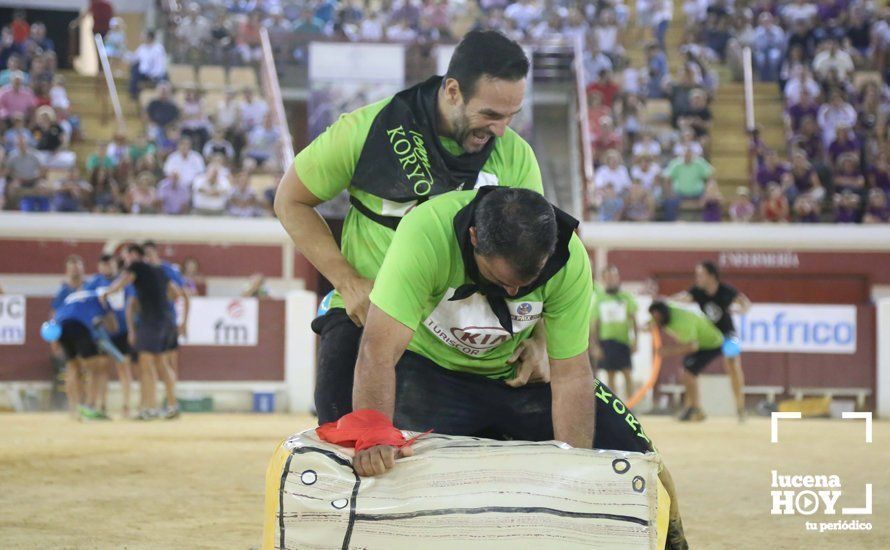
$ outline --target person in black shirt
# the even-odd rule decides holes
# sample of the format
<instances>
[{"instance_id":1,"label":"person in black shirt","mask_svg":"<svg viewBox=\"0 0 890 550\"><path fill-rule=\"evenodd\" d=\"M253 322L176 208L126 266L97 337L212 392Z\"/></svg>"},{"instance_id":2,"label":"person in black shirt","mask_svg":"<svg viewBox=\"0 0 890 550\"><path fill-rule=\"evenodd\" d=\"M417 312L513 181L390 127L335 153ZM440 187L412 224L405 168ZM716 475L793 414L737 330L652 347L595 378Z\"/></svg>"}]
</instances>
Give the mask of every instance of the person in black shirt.
<instances>
[{"instance_id":1,"label":"person in black shirt","mask_svg":"<svg viewBox=\"0 0 890 550\"><path fill-rule=\"evenodd\" d=\"M169 337L168 332L172 324L168 304L169 297L179 295L179 290L175 282L171 281L162 268L146 262L143 247L133 244L127 246L124 257L126 264L123 272L103 294L107 295L133 284L137 299L128 301L126 314L129 342L138 353L140 369L141 410L136 419L151 419L161 414L156 411L155 381L158 376L166 386L167 408L163 413L166 418L175 418L179 413L175 395L175 374L163 357ZM138 323L135 318L138 310Z\"/></svg>"},{"instance_id":2,"label":"person in black shirt","mask_svg":"<svg viewBox=\"0 0 890 550\"><path fill-rule=\"evenodd\" d=\"M746 313L751 305L749 298L732 286L721 282L718 267L712 261L703 261L695 266L695 283L688 290L671 297L672 300L688 303L696 303L704 314L724 335L726 339L737 338L732 317L732 312ZM741 363L741 356L723 357L724 368L730 377L740 421L745 419L744 378Z\"/></svg>"}]
</instances>

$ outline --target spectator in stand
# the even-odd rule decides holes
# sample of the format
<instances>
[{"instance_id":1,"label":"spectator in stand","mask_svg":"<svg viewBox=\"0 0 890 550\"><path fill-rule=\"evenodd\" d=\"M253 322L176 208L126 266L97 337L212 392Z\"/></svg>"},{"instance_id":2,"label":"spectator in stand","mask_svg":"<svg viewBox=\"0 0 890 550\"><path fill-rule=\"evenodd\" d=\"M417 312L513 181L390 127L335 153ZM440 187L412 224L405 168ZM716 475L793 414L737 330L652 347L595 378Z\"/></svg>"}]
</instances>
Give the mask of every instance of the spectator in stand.
<instances>
[{"instance_id":1,"label":"spectator in stand","mask_svg":"<svg viewBox=\"0 0 890 550\"><path fill-rule=\"evenodd\" d=\"M713 167L705 160L694 155L692 150L687 148L682 157L678 157L672 160L664 170L663 175L670 182L673 194L682 200L698 200L704 192L706 185L713 177Z\"/></svg>"},{"instance_id":2,"label":"spectator in stand","mask_svg":"<svg viewBox=\"0 0 890 550\"><path fill-rule=\"evenodd\" d=\"M713 52L721 62L726 61L728 44L732 36L729 30L729 20L725 17L721 17L714 13L709 13L704 24L703 40L705 46Z\"/></svg>"},{"instance_id":3,"label":"spectator in stand","mask_svg":"<svg viewBox=\"0 0 890 550\"><path fill-rule=\"evenodd\" d=\"M809 91L805 89L801 93L799 100L791 105L787 110L787 122L792 132L799 132L803 118L808 116L814 119L818 116L819 106L813 99L813 97Z\"/></svg>"},{"instance_id":4,"label":"spectator in stand","mask_svg":"<svg viewBox=\"0 0 890 550\"><path fill-rule=\"evenodd\" d=\"M753 57L754 65L759 74L762 81L777 81L786 45L786 39L784 31L775 24L773 16L768 12L762 12L758 18L758 25L754 32L754 44Z\"/></svg>"},{"instance_id":5,"label":"spectator in stand","mask_svg":"<svg viewBox=\"0 0 890 550\"><path fill-rule=\"evenodd\" d=\"M23 47L30 35L30 26L27 20L25 11L20 9L13 12L13 20L11 24L11 27L14 43Z\"/></svg>"},{"instance_id":6,"label":"spectator in stand","mask_svg":"<svg viewBox=\"0 0 890 550\"><path fill-rule=\"evenodd\" d=\"M762 221L773 223L782 223L790 221L790 212L788 200L779 184L773 183L768 186L766 196L760 206L760 216Z\"/></svg>"},{"instance_id":7,"label":"spectator in stand","mask_svg":"<svg viewBox=\"0 0 890 550\"><path fill-rule=\"evenodd\" d=\"M807 0L794 0L783 6L780 10L782 21L787 25L792 26L796 23L801 23L809 27L815 19L817 14L817 10L816 5Z\"/></svg>"},{"instance_id":8,"label":"spectator in stand","mask_svg":"<svg viewBox=\"0 0 890 550\"><path fill-rule=\"evenodd\" d=\"M640 131L640 136L632 146L632 156L637 157L647 155L651 156L654 160L660 158L662 151L661 143L655 139L653 131L647 128Z\"/></svg>"},{"instance_id":9,"label":"spectator in stand","mask_svg":"<svg viewBox=\"0 0 890 550\"><path fill-rule=\"evenodd\" d=\"M736 190L736 196L730 204L728 208L729 219L734 222L748 223L752 221L756 211L756 207L750 198L750 192L748 188L744 186L738 186Z\"/></svg>"},{"instance_id":10,"label":"spectator in stand","mask_svg":"<svg viewBox=\"0 0 890 550\"><path fill-rule=\"evenodd\" d=\"M613 64L610 58L600 51L596 38L592 33L588 33L586 44L587 46L584 53L584 70L587 80L586 85L590 85L594 80L604 70L613 71Z\"/></svg>"},{"instance_id":11,"label":"spectator in stand","mask_svg":"<svg viewBox=\"0 0 890 550\"><path fill-rule=\"evenodd\" d=\"M18 205L17 209L26 212L45 212L50 210L49 197L52 191L45 179L46 170L37 153L28 143L23 135L18 135L16 145L16 150L9 155L6 161L6 166L8 170L6 192L14 204Z\"/></svg>"},{"instance_id":12,"label":"spectator in stand","mask_svg":"<svg viewBox=\"0 0 890 550\"><path fill-rule=\"evenodd\" d=\"M614 9L606 8L600 12L598 24L593 29L593 33L598 44L600 50L612 59L613 64L618 60L622 59L624 53L624 49L621 44L619 36L619 28Z\"/></svg>"},{"instance_id":13,"label":"spectator in stand","mask_svg":"<svg viewBox=\"0 0 890 550\"><path fill-rule=\"evenodd\" d=\"M37 55L32 58L29 73L29 80L32 90L45 86L47 90L51 87L55 76L53 69L49 65L48 60L48 56L42 55Z\"/></svg>"},{"instance_id":14,"label":"spectator in stand","mask_svg":"<svg viewBox=\"0 0 890 550\"><path fill-rule=\"evenodd\" d=\"M106 54L115 77L123 77L121 68L129 54L126 39L126 25L123 19L119 17L113 17L110 22L109 30L104 39Z\"/></svg>"},{"instance_id":15,"label":"spectator in stand","mask_svg":"<svg viewBox=\"0 0 890 550\"><path fill-rule=\"evenodd\" d=\"M142 172L136 178L135 182L129 189L125 197L124 202L128 212L134 214L153 214L157 212L157 195L154 176L150 173L146 172Z\"/></svg>"},{"instance_id":16,"label":"spectator in stand","mask_svg":"<svg viewBox=\"0 0 890 550\"><path fill-rule=\"evenodd\" d=\"M253 217L258 216L261 210L258 203L258 199L256 193L250 186L250 177L248 171L241 171L235 176L233 189L229 197L228 208L228 214L237 217Z\"/></svg>"},{"instance_id":17,"label":"spectator in stand","mask_svg":"<svg viewBox=\"0 0 890 550\"><path fill-rule=\"evenodd\" d=\"M160 209L162 213L170 215L180 215L189 213L191 205L191 190L181 182L177 172L173 171L158 184L157 197L160 203Z\"/></svg>"},{"instance_id":18,"label":"spectator in stand","mask_svg":"<svg viewBox=\"0 0 890 550\"><path fill-rule=\"evenodd\" d=\"M816 55L813 61L813 70L818 80L825 81L829 79L833 73L840 81L847 81L856 68L850 55L839 47L839 43L835 40L828 40L821 52Z\"/></svg>"},{"instance_id":19,"label":"spectator in stand","mask_svg":"<svg viewBox=\"0 0 890 550\"><path fill-rule=\"evenodd\" d=\"M595 158L595 162L597 165L605 163L605 154L610 150L614 150L619 151L624 150L622 133L615 127L612 117L608 116L603 116L599 125L599 129L595 134L592 142Z\"/></svg>"},{"instance_id":20,"label":"spectator in stand","mask_svg":"<svg viewBox=\"0 0 890 550\"><path fill-rule=\"evenodd\" d=\"M830 101L820 107L817 118L818 123L821 128L824 148L828 149L829 145L836 139L836 132L838 127L852 127L856 124L857 116L855 109L850 104L846 102L840 89L835 89L830 92Z\"/></svg>"},{"instance_id":21,"label":"spectator in stand","mask_svg":"<svg viewBox=\"0 0 890 550\"><path fill-rule=\"evenodd\" d=\"M7 153L11 153L16 149L19 136L23 136L30 147L36 146L36 140L32 132L25 125L25 120L23 115L20 114L15 116L11 117L12 127L7 130L4 134L4 148Z\"/></svg>"},{"instance_id":22,"label":"spectator in stand","mask_svg":"<svg viewBox=\"0 0 890 550\"><path fill-rule=\"evenodd\" d=\"M702 222L718 222L722 221L724 197L715 180L710 180L707 185L704 192L701 197L700 204L702 211Z\"/></svg>"},{"instance_id":23,"label":"spectator in stand","mask_svg":"<svg viewBox=\"0 0 890 550\"><path fill-rule=\"evenodd\" d=\"M886 223L890 222L890 207L888 207L888 202L886 194L879 189L871 189L868 194L868 200L863 214L862 223L867 224Z\"/></svg>"},{"instance_id":24,"label":"spectator in stand","mask_svg":"<svg viewBox=\"0 0 890 550\"><path fill-rule=\"evenodd\" d=\"M92 191L92 199L89 201L93 212L98 213L108 212L112 213L121 211L121 203L122 195L120 185L114 178L110 169L100 165L98 165L96 169L91 171L90 180L90 184Z\"/></svg>"},{"instance_id":25,"label":"spectator in stand","mask_svg":"<svg viewBox=\"0 0 890 550\"><path fill-rule=\"evenodd\" d=\"M519 0L509 4L504 11L504 16L514 21L518 27L524 31L528 29L532 23L540 19L543 13L543 9L536 0Z\"/></svg>"},{"instance_id":26,"label":"spectator in stand","mask_svg":"<svg viewBox=\"0 0 890 550\"><path fill-rule=\"evenodd\" d=\"M216 13L209 32L210 36L209 44L210 52L210 61L215 64L220 64L227 67L233 63L234 58L237 54L235 48L234 33L226 13L223 9L216 12Z\"/></svg>"},{"instance_id":27,"label":"spectator in stand","mask_svg":"<svg viewBox=\"0 0 890 550\"><path fill-rule=\"evenodd\" d=\"M370 12L361 22L358 33L358 37L360 41L369 42L377 42L383 40L384 34L384 22L383 15L378 12Z\"/></svg>"},{"instance_id":28,"label":"spectator in stand","mask_svg":"<svg viewBox=\"0 0 890 550\"><path fill-rule=\"evenodd\" d=\"M888 163L888 155L882 151L876 157L872 165L869 170L868 179L870 187L882 190L886 194L890 195L890 163Z\"/></svg>"},{"instance_id":29,"label":"spectator in stand","mask_svg":"<svg viewBox=\"0 0 890 550\"><path fill-rule=\"evenodd\" d=\"M205 161L209 161L213 155L223 155L230 164L234 160L235 152L232 145L225 137L225 132L223 128L218 127L214 129L211 139L205 143L202 151Z\"/></svg>"},{"instance_id":30,"label":"spectator in stand","mask_svg":"<svg viewBox=\"0 0 890 550\"><path fill-rule=\"evenodd\" d=\"M652 221L654 219L655 207L655 202L650 192L643 185L640 181L634 179L626 195L622 219L627 221L642 222Z\"/></svg>"},{"instance_id":31,"label":"spectator in stand","mask_svg":"<svg viewBox=\"0 0 890 550\"><path fill-rule=\"evenodd\" d=\"M857 5L851 6L849 10L849 19L846 25L846 39L849 44L849 52L857 63L866 61L870 56L870 52L872 45L872 24L865 11L865 7L861 4Z\"/></svg>"},{"instance_id":32,"label":"spectator in stand","mask_svg":"<svg viewBox=\"0 0 890 550\"><path fill-rule=\"evenodd\" d=\"M603 97L601 93L597 91L590 91L587 93L588 109L588 117L591 134L594 140L601 132L600 124L605 118L609 118L611 121L612 109L603 104Z\"/></svg>"},{"instance_id":33,"label":"spectator in stand","mask_svg":"<svg viewBox=\"0 0 890 550\"><path fill-rule=\"evenodd\" d=\"M11 75L10 84L0 89L0 118L7 120L11 119L17 115L21 115L27 121L29 120L33 110L37 107L34 92L24 84L24 75L20 72L16 72Z\"/></svg>"},{"instance_id":34,"label":"spectator in stand","mask_svg":"<svg viewBox=\"0 0 890 550\"><path fill-rule=\"evenodd\" d=\"M273 123L272 113L268 112L262 125L253 128L248 134L244 155L255 160L258 165L262 166L277 157L280 140L280 133Z\"/></svg>"},{"instance_id":35,"label":"spectator in stand","mask_svg":"<svg viewBox=\"0 0 890 550\"><path fill-rule=\"evenodd\" d=\"M178 121L180 117L180 110L173 100L171 91L171 87L169 83L163 83L157 86L158 95L147 104L145 111L146 118L150 125L149 131L150 135L158 132L165 127Z\"/></svg>"},{"instance_id":36,"label":"spectator in stand","mask_svg":"<svg viewBox=\"0 0 890 550\"><path fill-rule=\"evenodd\" d=\"M624 208L624 202L622 198L611 183L607 183L598 193L597 199L594 204L598 204L598 220L603 222L620 221Z\"/></svg>"},{"instance_id":37,"label":"spectator in stand","mask_svg":"<svg viewBox=\"0 0 890 550\"><path fill-rule=\"evenodd\" d=\"M707 93L701 89L693 89L689 95L689 103L687 107L679 112L677 122L679 127L687 127L691 128L697 141L706 147L709 142L711 124L713 116L709 107Z\"/></svg>"},{"instance_id":38,"label":"spectator in stand","mask_svg":"<svg viewBox=\"0 0 890 550\"><path fill-rule=\"evenodd\" d=\"M66 113L70 108L71 104L64 85L64 77L57 74L53 80L53 84L49 91L50 101L50 106L54 108L59 114Z\"/></svg>"},{"instance_id":39,"label":"spectator in stand","mask_svg":"<svg viewBox=\"0 0 890 550\"><path fill-rule=\"evenodd\" d=\"M117 167L114 158L108 155L108 144L104 142L99 142L96 153L91 154L86 161L85 167L87 171L92 172L101 167L111 171Z\"/></svg>"},{"instance_id":40,"label":"spectator in stand","mask_svg":"<svg viewBox=\"0 0 890 550\"><path fill-rule=\"evenodd\" d=\"M260 36L260 30L262 26L259 12L255 11L249 14L248 17L239 24L235 40L236 50L243 63L251 63L260 60L262 55Z\"/></svg>"},{"instance_id":41,"label":"spectator in stand","mask_svg":"<svg viewBox=\"0 0 890 550\"><path fill-rule=\"evenodd\" d=\"M682 157L687 150L691 151L695 157L704 157L704 149L701 143L696 139L694 131L690 128L683 128L680 133L680 139L675 144L672 150L673 157Z\"/></svg>"},{"instance_id":42,"label":"spectator in stand","mask_svg":"<svg viewBox=\"0 0 890 550\"><path fill-rule=\"evenodd\" d=\"M128 179L131 166L130 159L130 148L127 137L122 133L118 132L113 136L112 140L108 145L106 149L106 155L112 159L114 164L117 168L118 176L122 181Z\"/></svg>"},{"instance_id":43,"label":"spectator in stand","mask_svg":"<svg viewBox=\"0 0 890 550\"><path fill-rule=\"evenodd\" d=\"M178 174L181 181L186 187L194 187L196 179L205 172L206 166L202 156L198 153L192 150L192 141L188 138L181 138L176 151L168 156L164 164L163 173L168 176L174 172Z\"/></svg>"},{"instance_id":44,"label":"spectator in stand","mask_svg":"<svg viewBox=\"0 0 890 550\"><path fill-rule=\"evenodd\" d=\"M791 170L790 164L781 160L777 152L770 149L764 155L763 161L756 170L755 177L755 181L757 185L754 190L757 197L764 192L771 183L777 183L781 185L789 179L787 177Z\"/></svg>"},{"instance_id":45,"label":"spectator in stand","mask_svg":"<svg viewBox=\"0 0 890 550\"><path fill-rule=\"evenodd\" d=\"M804 151L800 150L794 150L791 155L792 161L790 169L782 178L783 187L788 195L792 198L801 195L806 195L817 201L821 201L825 195L825 190L823 186L817 170L811 165Z\"/></svg>"},{"instance_id":46,"label":"spectator in stand","mask_svg":"<svg viewBox=\"0 0 890 550\"><path fill-rule=\"evenodd\" d=\"M603 69L599 72L597 80L587 86L587 91L588 95L596 93L600 93L602 105L612 109L615 98L621 91L618 85L614 82L612 72L607 69Z\"/></svg>"},{"instance_id":47,"label":"spectator in stand","mask_svg":"<svg viewBox=\"0 0 890 550\"><path fill-rule=\"evenodd\" d=\"M248 87L243 89L243 100L239 103L238 108L241 130L246 133L258 126L262 124L269 109L267 103L261 98L255 95L253 89Z\"/></svg>"},{"instance_id":48,"label":"spectator in stand","mask_svg":"<svg viewBox=\"0 0 890 550\"><path fill-rule=\"evenodd\" d=\"M809 195L799 195L794 201L794 221L798 223L819 223L821 220L821 208L819 202L815 200Z\"/></svg>"},{"instance_id":49,"label":"spectator in stand","mask_svg":"<svg viewBox=\"0 0 890 550\"><path fill-rule=\"evenodd\" d=\"M51 200L51 207L53 212L80 212L85 210L85 206L90 197L92 190L90 184L82 179L79 170L76 166L72 166L68 171L65 177L53 183L53 194Z\"/></svg>"},{"instance_id":50,"label":"spectator in stand","mask_svg":"<svg viewBox=\"0 0 890 550\"><path fill-rule=\"evenodd\" d=\"M11 84L13 75L20 73L22 76L23 85L28 86L29 84L29 76L24 67L23 59L17 52L8 57L5 66L7 68L0 72L0 86L5 87Z\"/></svg>"},{"instance_id":51,"label":"spectator in stand","mask_svg":"<svg viewBox=\"0 0 890 550\"><path fill-rule=\"evenodd\" d=\"M662 170L659 164L655 162L652 155L647 154L643 154L636 157L630 172L631 180L640 182L644 189L656 198L660 191L661 175Z\"/></svg>"},{"instance_id":52,"label":"spectator in stand","mask_svg":"<svg viewBox=\"0 0 890 550\"><path fill-rule=\"evenodd\" d=\"M657 6L653 19L653 34L661 49L665 49L665 37L667 29L671 22L673 17L673 0L655 0Z\"/></svg>"},{"instance_id":53,"label":"spectator in stand","mask_svg":"<svg viewBox=\"0 0 890 550\"><path fill-rule=\"evenodd\" d=\"M820 130L815 117L810 116L806 116L801 120L800 131L794 134L791 140L792 146L805 152L808 159L817 164L821 164L823 157L824 146Z\"/></svg>"},{"instance_id":54,"label":"spectator in stand","mask_svg":"<svg viewBox=\"0 0 890 550\"><path fill-rule=\"evenodd\" d=\"M203 104L197 90L193 89L186 90L181 112L182 116L180 123L180 129L181 135L191 139L196 150L202 151L205 143L209 140L211 126L208 118L204 111Z\"/></svg>"},{"instance_id":55,"label":"spectator in stand","mask_svg":"<svg viewBox=\"0 0 890 550\"><path fill-rule=\"evenodd\" d=\"M67 143L67 137L61 127L57 122L54 109L49 106L42 106L36 112L36 123L34 127L34 136L36 140L36 148L44 163L48 168L67 169L75 164L76 158L74 152L66 151Z\"/></svg>"},{"instance_id":56,"label":"spectator in stand","mask_svg":"<svg viewBox=\"0 0 890 550\"><path fill-rule=\"evenodd\" d=\"M148 82L153 86L167 79L167 54L162 44L157 41L154 30L146 30L143 42L134 52L131 67L129 90L130 95L133 100L138 100L139 92L143 82Z\"/></svg>"},{"instance_id":57,"label":"spectator in stand","mask_svg":"<svg viewBox=\"0 0 890 550\"><path fill-rule=\"evenodd\" d=\"M604 163L597 168L594 175L594 186L597 192L601 192L607 185L611 185L614 191L619 194L623 194L627 191L631 184L631 180L630 175L626 167L622 162L621 153L615 149L608 149L603 156Z\"/></svg>"},{"instance_id":58,"label":"spectator in stand","mask_svg":"<svg viewBox=\"0 0 890 550\"><path fill-rule=\"evenodd\" d=\"M231 184L227 178L221 176L217 167L212 166L207 172L197 177L192 187L192 196L193 212L202 215L212 215L217 216L225 213L229 196L232 190Z\"/></svg>"},{"instance_id":59,"label":"spectator in stand","mask_svg":"<svg viewBox=\"0 0 890 550\"><path fill-rule=\"evenodd\" d=\"M839 192L848 191L854 192L864 197L865 192L865 178L861 169L859 157L854 153L844 153L839 156L833 179L834 189Z\"/></svg>"},{"instance_id":60,"label":"spectator in stand","mask_svg":"<svg viewBox=\"0 0 890 550\"><path fill-rule=\"evenodd\" d=\"M396 20L393 24L386 27L385 32L387 41L395 43L402 43L409 44L415 41L418 37L418 33L410 25L409 21L404 18Z\"/></svg>"},{"instance_id":61,"label":"spectator in stand","mask_svg":"<svg viewBox=\"0 0 890 550\"><path fill-rule=\"evenodd\" d=\"M648 79L647 94L650 99L656 99L665 97L663 84L668 74L668 63L666 55L658 45L659 44L651 43L646 46L646 68Z\"/></svg>"},{"instance_id":62,"label":"spectator in stand","mask_svg":"<svg viewBox=\"0 0 890 550\"><path fill-rule=\"evenodd\" d=\"M201 9L199 5L193 2L186 7L185 14L175 28L176 47L179 53L179 58L190 63L198 64L205 58L204 49L206 44L210 37L211 24L201 13Z\"/></svg>"},{"instance_id":63,"label":"spectator in stand","mask_svg":"<svg viewBox=\"0 0 890 550\"><path fill-rule=\"evenodd\" d=\"M851 127L841 125L836 128L836 139L828 146L828 159L832 167L836 167L838 159L843 153L853 153L857 155L861 153L862 147Z\"/></svg>"},{"instance_id":64,"label":"spectator in stand","mask_svg":"<svg viewBox=\"0 0 890 550\"><path fill-rule=\"evenodd\" d=\"M859 219L859 214L861 202L861 197L857 194L851 191L844 191L833 196L834 214L834 219L835 223L857 223Z\"/></svg>"}]
</instances>

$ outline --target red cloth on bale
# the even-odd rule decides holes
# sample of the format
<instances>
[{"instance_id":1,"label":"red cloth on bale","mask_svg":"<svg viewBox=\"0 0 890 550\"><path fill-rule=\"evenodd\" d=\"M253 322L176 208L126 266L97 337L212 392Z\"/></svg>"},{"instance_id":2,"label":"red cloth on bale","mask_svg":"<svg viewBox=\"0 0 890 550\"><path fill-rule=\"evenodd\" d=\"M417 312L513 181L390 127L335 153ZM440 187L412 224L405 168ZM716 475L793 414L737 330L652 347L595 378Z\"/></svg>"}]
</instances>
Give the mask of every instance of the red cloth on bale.
<instances>
[{"instance_id":1,"label":"red cloth on bale","mask_svg":"<svg viewBox=\"0 0 890 550\"><path fill-rule=\"evenodd\" d=\"M353 447L357 452L378 445L387 445L397 447L401 447L412 444L420 435L406 441L401 431L394 427L390 419L380 412L372 409L360 409L341 417L338 421L326 423L320 426L316 430L317 435L324 441L346 447Z\"/></svg>"}]
</instances>

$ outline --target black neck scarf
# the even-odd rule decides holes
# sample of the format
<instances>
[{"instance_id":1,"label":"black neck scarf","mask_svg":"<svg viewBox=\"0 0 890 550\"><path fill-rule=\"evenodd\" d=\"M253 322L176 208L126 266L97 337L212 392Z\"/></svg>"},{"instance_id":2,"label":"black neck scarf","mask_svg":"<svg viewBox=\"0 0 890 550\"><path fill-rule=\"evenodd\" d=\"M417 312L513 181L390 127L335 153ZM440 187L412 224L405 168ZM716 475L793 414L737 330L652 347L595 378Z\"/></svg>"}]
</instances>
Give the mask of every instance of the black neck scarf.
<instances>
[{"instance_id":1,"label":"black neck scarf","mask_svg":"<svg viewBox=\"0 0 890 550\"><path fill-rule=\"evenodd\" d=\"M458 287L449 301L463 300L478 292L486 297L487 302L498 319L500 324L509 334L513 335L512 319L506 302L507 298L515 299L527 295L544 284L566 265L569 259L569 241L580 222L554 206L557 224L557 242L554 252L547 261L536 279L528 285L521 287L515 297L511 296L500 286L487 281L480 275L469 233L469 228L475 225L475 213L479 202L486 194L504 189L496 186L486 186L479 189L475 198L455 215L453 225L460 249L465 270L471 282Z\"/></svg>"},{"instance_id":2,"label":"black neck scarf","mask_svg":"<svg viewBox=\"0 0 890 550\"><path fill-rule=\"evenodd\" d=\"M434 76L424 82L397 93L392 99L375 117L364 144L351 181L352 186L379 197L396 202L423 201L433 196L474 186L481 170L492 152L496 138L492 137L481 151L456 156L447 151L440 141L437 126L437 100L443 77ZM358 208L361 212L379 223L390 225L385 219L391 217L378 215L365 208Z\"/></svg>"}]
</instances>

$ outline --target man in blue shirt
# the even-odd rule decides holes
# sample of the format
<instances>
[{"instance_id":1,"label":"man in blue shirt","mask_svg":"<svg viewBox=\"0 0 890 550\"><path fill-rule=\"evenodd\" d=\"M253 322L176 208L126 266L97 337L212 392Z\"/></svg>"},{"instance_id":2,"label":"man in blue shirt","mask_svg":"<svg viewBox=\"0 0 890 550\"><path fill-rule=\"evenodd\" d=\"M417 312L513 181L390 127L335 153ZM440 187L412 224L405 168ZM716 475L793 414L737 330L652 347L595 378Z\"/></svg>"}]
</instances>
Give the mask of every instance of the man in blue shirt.
<instances>
[{"instance_id":1,"label":"man in blue shirt","mask_svg":"<svg viewBox=\"0 0 890 550\"><path fill-rule=\"evenodd\" d=\"M162 260L157 248L157 244L153 241L147 241L142 245L147 263L160 267L171 281L175 283L177 292L176 298L168 301L168 308L171 325L167 335L166 348L164 357L174 374L178 378L178 338L185 335L189 311L190 302L187 294L184 290L185 280L178 268L169 262ZM177 319L176 301L183 301L183 312L181 321Z\"/></svg>"},{"instance_id":2,"label":"man in blue shirt","mask_svg":"<svg viewBox=\"0 0 890 550\"><path fill-rule=\"evenodd\" d=\"M84 264L82 258L78 255L71 254L66 260L65 265L65 279L56 293L51 303L52 312L60 308L66 297L74 291L83 289L84 285Z\"/></svg>"},{"instance_id":3,"label":"man in blue shirt","mask_svg":"<svg viewBox=\"0 0 890 550\"><path fill-rule=\"evenodd\" d=\"M110 334L111 342L117 350L121 352L122 361L115 361L110 356L102 365L96 374L91 401L96 409L104 412L107 399L108 385L111 369L110 363L114 362L123 393L123 406L122 411L124 418L129 417L130 411L132 376L130 364L134 353L129 343L126 320L126 302L135 294L131 285L107 297L107 304L114 313L118 328L117 332ZM100 258L97 265L98 272L87 281L85 287L90 290L94 290L101 295L111 285L118 275L118 259L109 254L103 254Z\"/></svg>"},{"instance_id":4,"label":"man in blue shirt","mask_svg":"<svg viewBox=\"0 0 890 550\"><path fill-rule=\"evenodd\" d=\"M81 383L81 377L87 368L96 368L101 360L96 341L101 335L103 323L112 333L117 331L117 321L110 308L100 300L96 291L88 290L79 290L69 294L54 312L53 320L61 326L59 343L65 355L66 361L65 385L71 415L76 417L79 413L88 416L89 409L83 407L84 393Z\"/></svg>"}]
</instances>

